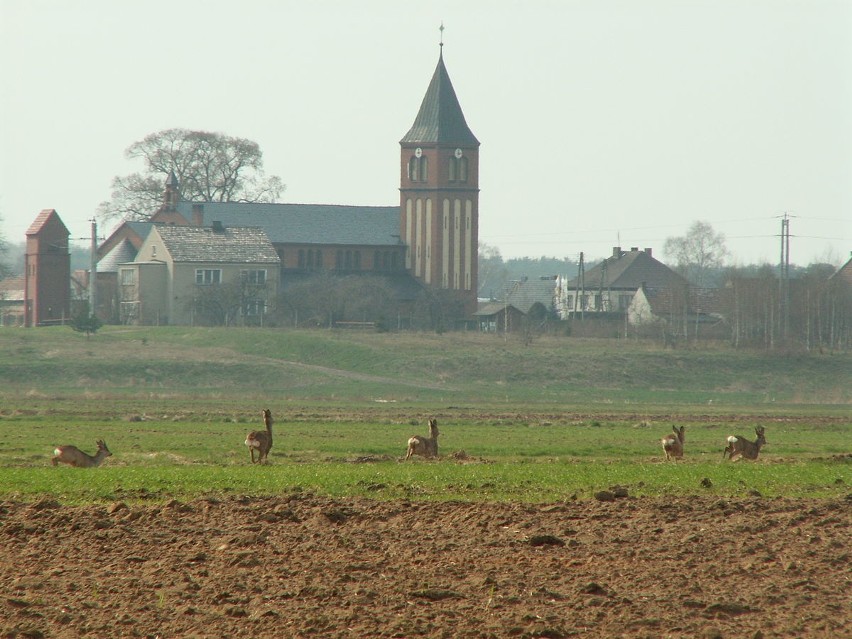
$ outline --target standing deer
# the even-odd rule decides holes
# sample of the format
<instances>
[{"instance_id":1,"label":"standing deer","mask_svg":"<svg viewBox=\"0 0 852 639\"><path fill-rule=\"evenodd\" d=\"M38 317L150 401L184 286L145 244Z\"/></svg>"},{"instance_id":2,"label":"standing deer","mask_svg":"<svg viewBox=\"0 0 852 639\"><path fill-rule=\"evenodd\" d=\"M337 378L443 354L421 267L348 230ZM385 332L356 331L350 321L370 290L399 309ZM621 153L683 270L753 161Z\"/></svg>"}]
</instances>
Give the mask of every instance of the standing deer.
<instances>
[{"instance_id":1,"label":"standing deer","mask_svg":"<svg viewBox=\"0 0 852 639\"><path fill-rule=\"evenodd\" d=\"M764 427L758 426L755 430L757 437L756 442L751 442L739 435L727 437L727 445L723 452L723 461L727 453L729 459L742 458L752 460L756 460L758 456L760 448L766 444L765 433Z\"/></svg>"},{"instance_id":2,"label":"standing deer","mask_svg":"<svg viewBox=\"0 0 852 639\"><path fill-rule=\"evenodd\" d=\"M54 451L54 456L52 460L53 467L60 463L65 463L75 467L96 467L100 465L105 458L112 455L103 440L97 440L98 452L93 456L89 455L73 445L58 446Z\"/></svg>"},{"instance_id":3,"label":"standing deer","mask_svg":"<svg viewBox=\"0 0 852 639\"><path fill-rule=\"evenodd\" d=\"M252 463L261 463L268 460L268 454L272 446L272 419L270 410L264 409L262 413L266 428L266 431L253 431L248 434L244 444L249 448ZM255 451L259 452L257 461L255 461Z\"/></svg>"},{"instance_id":4,"label":"standing deer","mask_svg":"<svg viewBox=\"0 0 852 639\"><path fill-rule=\"evenodd\" d=\"M418 435L411 437L408 441L408 446L405 461L415 455L420 455L426 457L438 457L438 447L437 440L439 433L436 419L430 419L428 421L430 434L428 438Z\"/></svg>"},{"instance_id":5,"label":"standing deer","mask_svg":"<svg viewBox=\"0 0 852 639\"><path fill-rule=\"evenodd\" d=\"M683 425L679 429L673 425L673 434L668 434L660 440L666 456L666 460L682 458L685 438L684 434L685 428Z\"/></svg>"}]
</instances>

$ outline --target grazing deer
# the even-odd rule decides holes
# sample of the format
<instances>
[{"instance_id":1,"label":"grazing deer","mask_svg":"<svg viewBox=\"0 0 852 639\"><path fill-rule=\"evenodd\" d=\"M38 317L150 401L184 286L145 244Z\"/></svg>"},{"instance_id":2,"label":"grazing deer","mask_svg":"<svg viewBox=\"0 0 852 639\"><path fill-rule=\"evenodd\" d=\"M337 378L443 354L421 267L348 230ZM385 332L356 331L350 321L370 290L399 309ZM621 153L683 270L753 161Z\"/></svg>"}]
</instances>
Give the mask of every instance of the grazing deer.
<instances>
[{"instance_id":1,"label":"grazing deer","mask_svg":"<svg viewBox=\"0 0 852 639\"><path fill-rule=\"evenodd\" d=\"M73 445L58 446L54 451L54 456L51 463L55 466L60 462L68 464L74 467L96 467L100 465L105 458L112 455L103 440L97 440L98 452L93 456L89 455Z\"/></svg>"},{"instance_id":2,"label":"grazing deer","mask_svg":"<svg viewBox=\"0 0 852 639\"><path fill-rule=\"evenodd\" d=\"M755 430L757 437L756 442L751 442L739 435L727 437L727 445L723 452L723 461L727 453L729 459L742 458L752 460L756 460L758 456L760 448L766 444L765 433L764 427L758 426Z\"/></svg>"},{"instance_id":3,"label":"grazing deer","mask_svg":"<svg viewBox=\"0 0 852 639\"><path fill-rule=\"evenodd\" d=\"M666 460L682 458L685 438L684 434L685 427L681 426L679 429L673 425L673 434L667 435L660 440L666 456Z\"/></svg>"},{"instance_id":4,"label":"grazing deer","mask_svg":"<svg viewBox=\"0 0 852 639\"><path fill-rule=\"evenodd\" d=\"M428 438L423 436L415 435L408 440L408 446L405 461L414 455L420 455L426 457L438 457L438 447L437 440L439 433L436 419L429 419L428 421L430 434Z\"/></svg>"},{"instance_id":5,"label":"grazing deer","mask_svg":"<svg viewBox=\"0 0 852 639\"><path fill-rule=\"evenodd\" d=\"M252 463L261 463L268 460L268 454L272 446L272 419L270 410L264 409L262 413L266 428L266 431L253 431L248 434L244 444L250 449ZM255 461L255 450L258 454L257 462Z\"/></svg>"}]
</instances>

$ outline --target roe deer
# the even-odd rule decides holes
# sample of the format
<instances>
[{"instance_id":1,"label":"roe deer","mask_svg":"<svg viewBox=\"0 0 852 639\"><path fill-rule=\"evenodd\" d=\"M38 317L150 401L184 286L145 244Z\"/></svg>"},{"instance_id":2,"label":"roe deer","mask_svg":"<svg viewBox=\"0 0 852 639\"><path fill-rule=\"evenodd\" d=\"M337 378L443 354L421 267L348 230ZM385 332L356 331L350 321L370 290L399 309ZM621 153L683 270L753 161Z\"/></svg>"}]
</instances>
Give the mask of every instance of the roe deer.
<instances>
[{"instance_id":1,"label":"roe deer","mask_svg":"<svg viewBox=\"0 0 852 639\"><path fill-rule=\"evenodd\" d=\"M430 434L428 438L423 436L415 435L408 440L408 446L405 460L407 460L413 455L420 455L426 457L438 457L438 447L437 440L439 433L436 419L429 419L428 421Z\"/></svg>"},{"instance_id":2,"label":"roe deer","mask_svg":"<svg viewBox=\"0 0 852 639\"><path fill-rule=\"evenodd\" d=\"M766 444L765 433L764 427L758 426L755 430L757 437L756 442L751 442L739 435L727 437L727 445L723 452L723 461L727 453L730 460L737 458L742 458L752 460L757 459L761 447Z\"/></svg>"},{"instance_id":3,"label":"roe deer","mask_svg":"<svg viewBox=\"0 0 852 639\"><path fill-rule=\"evenodd\" d=\"M252 463L261 463L268 460L268 454L272 446L272 419L270 410L264 409L262 413L266 427L266 431L253 431L248 434L244 444L250 449ZM257 461L255 461L255 451L259 452Z\"/></svg>"},{"instance_id":4,"label":"roe deer","mask_svg":"<svg viewBox=\"0 0 852 639\"><path fill-rule=\"evenodd\" d=\"M58 446L54 451L54 456L51 463L55 466L61 462L76 467L96 467L100 465L105 458L112 455L103 440L97 440L98 452L93 456L89 455L73 445Z\"/></svg>"},{"instance_id":5,"label":"roe deer","mask_svg":"<svg viewBox=\"0 0 852 639\"><path fill-rule=\"evenodd\" d=\"M667 435L660 440L666 456L666 460L681 458L683 455L684 442L685 438L684 435L685 427L681 426L679 429L673 425L673 434Z\"/></svg>"}]
</instances>

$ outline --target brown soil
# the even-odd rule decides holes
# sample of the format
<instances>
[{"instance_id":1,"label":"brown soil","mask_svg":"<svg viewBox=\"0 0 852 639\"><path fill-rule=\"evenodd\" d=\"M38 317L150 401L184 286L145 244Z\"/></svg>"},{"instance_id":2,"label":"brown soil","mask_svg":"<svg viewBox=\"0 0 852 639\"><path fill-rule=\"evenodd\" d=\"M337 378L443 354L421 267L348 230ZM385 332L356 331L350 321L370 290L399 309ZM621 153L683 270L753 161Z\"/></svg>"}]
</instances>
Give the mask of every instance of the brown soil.
<instances>
[{"instance_id":1,"label":"brown soil","mask_svg":"<svg viewBox=\"0 0 852 639\"><path fill-rule=\"evenodd\" d=\"M852 500L675 498L577 502L544 505L390 502L295 495L271 498L206 499L187 503L70 507L53 501L0 503L0 629L3 637L536 637L851 637L850 534Z\"/></svg>"}]
</instances>

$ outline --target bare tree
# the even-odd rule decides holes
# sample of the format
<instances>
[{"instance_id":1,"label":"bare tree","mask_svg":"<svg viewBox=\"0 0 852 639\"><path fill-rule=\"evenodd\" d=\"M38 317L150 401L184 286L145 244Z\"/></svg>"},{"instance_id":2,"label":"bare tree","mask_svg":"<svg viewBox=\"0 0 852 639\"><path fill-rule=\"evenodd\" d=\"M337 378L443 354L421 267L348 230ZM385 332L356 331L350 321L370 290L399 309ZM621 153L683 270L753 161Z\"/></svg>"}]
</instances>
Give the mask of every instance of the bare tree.
<instances>
[{"instance_id":1,"label":"bare tree","mask_svg":"<svg viewBox=\"0 0 852 639\"><path fill-rule=\"evenodd\" d=\"M150 135L132 144L124 153L129 160L143 160L144 171L115 177L112 182L112 199L99 205L98 217L102 220L120 219L129 220L144 220L162 203L162 184L172 171L178 179L181 199L196 202L276 202L284 188L280 177L264 175L262 152L258 144L246 139L227 136L223 134L181 129L168 129Z\"/></svg>"},{"instance_id":2,"label":"bare tree","mask_svg":"<svg viewBox=\"0 0 852 639\"><path fill-rule=\"evenodd\" d=\"M11 271L11 267L6 262L6 256L8 249L8 245L1 229L0 232L0 279L2 279L8 275ZM0 226L2 226L2 216L0 216Z\"/></svg>"},{"instance_id":3,"label":"bare tree","mask_svg":"<svg viewBox=\"0 0 852 639\"><path fill-rule=\"evenodd\" d=\"M499 248L491 246L483 242L480 242L478 252L478 293L480 297L487 297L491 295L493 291L498 291L503 289L508 278L508 272L500 252Z\"/></svg>"},{"instance_id":4,"label":"bare tree","mask_svg":"<svg viewBox=\"0 0 852 639\"><path fill-rule=\"evenodd\" d=\"M707 277L710 270L722 267L729 253L725 243L725 236L721 233L716 233L708 222L696 221L689 228L685 236L679 237L670 237L665 240L663 251L665 255L675 261L675 269L693 284L699 287L708 286Z\"/></svg>"}]
</instances>

